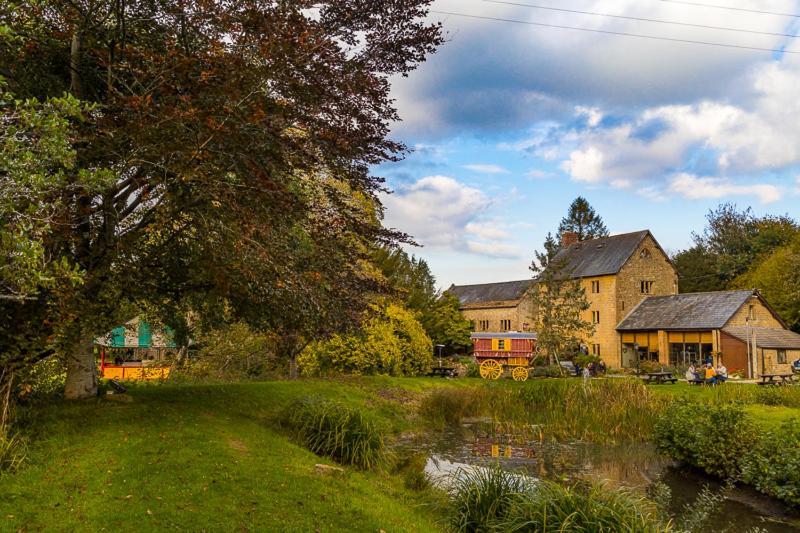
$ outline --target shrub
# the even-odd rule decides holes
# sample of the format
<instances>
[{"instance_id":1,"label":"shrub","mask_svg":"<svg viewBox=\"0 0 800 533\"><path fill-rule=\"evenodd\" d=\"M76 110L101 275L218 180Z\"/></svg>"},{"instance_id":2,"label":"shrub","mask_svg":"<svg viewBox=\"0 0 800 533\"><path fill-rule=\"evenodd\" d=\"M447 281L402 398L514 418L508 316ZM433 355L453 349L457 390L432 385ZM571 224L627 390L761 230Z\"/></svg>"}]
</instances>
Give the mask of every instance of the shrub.
<instances>
[{"instance_id":1,"label":"shrub","mask_svg":"<svg viewBox=\"0 0 800 533\"><path fill-rule=\"evenodd\" d=\"M508 514L503 530L525 532L604 531L666 532L671 530L669 523L662 523L654 503L627 490L613 490L603 484L593 483L583 481L569 486L547 481L538 481L533 491L515 503Z\"/></svg>"},{"instance_id":2,"label":"shrub","mask_svg":"<svg viewBox=\"0 0 800 533\"><path fill-rule=\"evenodd\" d=\"M480 368L478 364L472 361L466 363L466 367L465 376L471 378L480 377Z\"/></svg>"},{"instance_id":3,"label":"shrub","mask_svg":"<svg viewBox=\"0 0 800 533\"><path fill-rule=\"evenodd\" d=\"M782 500L794 506L800 506L800 446L800 420L793 419L785 422L778 429L772 430L763 435L753 450L744 458L742 466L742 477L744 481L752 485L759 491L768 495Z\"/></svg>"},{"instance_id":4,"label":"shrub","mask_svg":"<svg viewBox=\"0 0 800 533\"><path fill-rule=\"evenodd\" d=\"M419 375L427 373L430 369L433 361L431 341L421 325L410 311L398 304L373 305L373 316L365 322L360 331L349 335L335 335L326 341L311 343L297 359L303 375L324 375L342 373L362 375L378 374L395 375Z\"/></svg>"},{"instance_id":5,"label":"shrub","mask_svg":"<svg viewBox=\"0 0 800 533\"><path fill-rule=\"evenodd\" d=\"M469 532L499 530L507 530L503 526L507 520L510 510L523 495L531 491L531 479L503 470L497 465L490 468L477 467L470 469L460 469L445 479L450 497L449 521L453 529L460 532Z\"/></svg>"},{"instance_id":6,"label":"shrub","mask_svg":"<svg viewBox=\"0 0 800 533\"><path fill-rule=\"evenodd\" d=\"M386 460L385 437L385 429L376 421L361 411L334 401L318 398L306 398L293 402L283 411L280 422L291 431L298 440L308 449L318 455L327 456L342 464L367 469L384 466Z\"/></svg>"},{"instance_id":7,"label":"shrub","mask_svg":"<svg viewBox=\"0 0 800 533\"><path fill-rule=\"evenodd\" d=\"M546 365L544 366L538 366L534 368L532 373L533 377L559 377L563 375L568 375L568 370L562 368L558 365Z\"/></svg>"},{"instance_id":8,"label":"shrub","mask_svg":"<svg viewBox=\"0 0 800 533\"><path fill-rule=\"evenodd\" d=\"M503 470L497 466L490 468L479 468L457 471L450 481L449 491L450 495L449 521L453 529L460 532L492 531L547 532L580 531L614 531L661 532L670 531L670 524L661 522L654 503L627 490L613 490L604 485L585 482L564 486L554 482L533 479Z\"/></svg>"},{"instance_id":9,"label":"shrub","mask_svg":"<svg viewBox=\"0 0 800 533\"><path fill-rule=\"evenodd\" d=\"M659 417L654 430L655 441L660 451L683 463L699 468L712 475L722 478L739 479L742 459L756 442L757 435L755 426L747 417L742 408L737 405L719 405L688 403L675 403L665 410Z\"/></svg>"}]
</instances>

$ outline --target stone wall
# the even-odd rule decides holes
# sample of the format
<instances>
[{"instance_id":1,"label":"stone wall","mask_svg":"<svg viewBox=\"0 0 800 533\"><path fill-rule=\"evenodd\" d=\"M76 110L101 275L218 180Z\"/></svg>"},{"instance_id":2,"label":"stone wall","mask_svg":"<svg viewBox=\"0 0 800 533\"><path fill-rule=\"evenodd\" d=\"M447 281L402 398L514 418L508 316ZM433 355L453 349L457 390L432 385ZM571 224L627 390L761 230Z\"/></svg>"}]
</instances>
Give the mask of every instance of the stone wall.
<instances>
[{"instance_id":1,"label":"stone wall","mask_svg":"<svg viewBox=\"0 0 800 533\"><path fill-rule=\"evenodd\" d=\"M589 309L583 312L582 319L590 323L592 322L593 312L599 312L599 323L594 324L595 328L594 334L582 340L588 348L589 354L594 354L593 345L599 345L599 355L609 366L618 366L618 350L619 342L617 333L615 328L618 322L615 304L618 280L615 275L585 278L580 281L590 305ZM592 282L599 282L599 293L592 293Z\"/></svg>"},{"instance_id":2,"label":"stone wall","mask_svg":"<svg viewBox=\"0 0 800 533\"><path fill-rule=\"evenodd\" d=\"M762 302L759 297L754 295L737 311L725 325L728 326L746 326L748 317L752 315L751 326L768 328L785 329L781 323Z\"/></svg>"}]
</instances>

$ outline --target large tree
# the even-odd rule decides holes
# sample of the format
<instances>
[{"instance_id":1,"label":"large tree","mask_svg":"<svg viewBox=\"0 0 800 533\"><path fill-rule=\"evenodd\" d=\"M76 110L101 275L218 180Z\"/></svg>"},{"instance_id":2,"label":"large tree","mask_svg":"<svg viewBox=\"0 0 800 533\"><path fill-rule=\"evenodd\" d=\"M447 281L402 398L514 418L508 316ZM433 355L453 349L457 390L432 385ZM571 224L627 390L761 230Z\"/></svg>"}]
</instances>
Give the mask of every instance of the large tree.
<instances>
[{"instance_id":1,"label":"large tree","mask_svg":"<svg viewBox=\"0 0 800 533\"><path fill-rule=\"evenodd\" d=\"M562 235L566 232L572 232L576 233L579 241L608 236L609 233L601 218L585 198L579 196L570 204L567 215L561 221L558 228L559 243Z\"/></svg>"},{"instance_id":2,"label":"large tree","mask_svg":"<svg viewBox=\"0 0 800 533\"><path fill-rule=\"evenodd\" d=\"M80 281L64 292L40 283L28 298L1 301L0 316L15 327L3 329L0 347L7 350L21 334L28 340L25 356L43 357L57 350L67 355L67 397L78 398L96 393L92 340L135 309L154 309L179 328L190 309L196 320L243 319L256 328L282 332L288 354L295 354L310 339L356 324L367 305L361 293L379 287L368 265L372 245L404 238L379 226L381 180L368 172L371 165L399 158L404 146L387 138L389 122L398 118L389 95L389 77L408 73L441 42L439 26L424 23L429 0L369 1L365 0L200 2L131 0L22 0L0 5L0 73L15 96L44 102L67 91L87 109L70 122L72 162L44 169L52 188L38 200L51 219L40 239L44 256L67 271L80 272ZM25 220L11 218L0 230L11 236ZM17 120L4 109L3 122ZM0 167L0 176L9 180L9 169ZM24 146L14 157L25 158Z\"/></svg>"},{"instance_id":3,"label":"large tree","mask_svg":"<svg viewBox=\"0 0 800 533\"><path fill-rule=\"evenodd\" d=\"M440 293L436 288L436 281L425 259L410 256L402 249L383 246L377 248L374 252L375 261L395 295L403 301L406 307L414 313L434 343L444 345L446 352L451 353L467 350L471 346L470 333L470 323L460 311L458 299L448 292Z\"/></svg>"},{"instance_id":4,"label":"large tree","mask_svg":"<svg viewBox=\"0 0 800 533\"><path fill-rule=\"evenodd\" d=\"M681 293L708 290L723 290L731 287L734 279L746 272L761 260L777 249L791 241L800 230L796 222L788 216L772 216L756 217L750 208L739 211L735 204L725 203L708 212L706 218L707 224L702 234L693 233L694 246L678 253L672 258L678 270Z\"/></svg>"}]
</instances>

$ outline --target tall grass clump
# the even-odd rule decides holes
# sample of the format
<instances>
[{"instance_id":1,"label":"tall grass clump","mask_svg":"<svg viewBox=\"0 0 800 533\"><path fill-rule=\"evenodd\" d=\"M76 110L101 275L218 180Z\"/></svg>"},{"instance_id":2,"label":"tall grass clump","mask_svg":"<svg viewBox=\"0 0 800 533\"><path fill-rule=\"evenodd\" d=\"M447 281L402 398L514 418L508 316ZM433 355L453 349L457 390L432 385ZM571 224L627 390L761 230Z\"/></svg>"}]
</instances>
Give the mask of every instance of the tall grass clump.
<instances>
[{"instance_id":1,"label":"tall grass clump","mask_svg":"<svg viewBox=\"0 0 800 533\"><path fill-rule=\"evenodd\" d=\"M557 440L576 440L608 444L630 441L643 441L649 438L657 415L671 402L671 398L652 394L639 380L626 379L584 381L575 380L551 380L520 383L487 383L474 387L438 389L422 400L420 411L422 417L434 423L456 425L464 416L481 416L493 418L497 421L530 424L540 427L544 437Z\"/></svg>"},{"instance_id":2,"label":"tall grass clump","mask_svg":"<svg viewBox=\"0 0 800 533\"><path fill-rule=\"evenodd\" d=\"M350 465L363 469L381 468L386 462L385 427L376 420L360 410L327 399L308 397L293 402L284 410L280 419L281 425L289 429L304 446L315 454L329 457L344 465Z\"/></svg>"},{"instance_id":3,"label":"tall grass clump","mask_svg":"<svg viewBox=\"0 0 800 533\"><path fill-rule=\"evenodd\" d=\"M569 486L542 480L535 480L495 467L456 472L449 488L449 520L451 528L459 532L496 531L544 532L582 531L601 532L623 531L651 533L672 531L670 523L662 521L653 502L626 490L613 490L604 485L582 481Z\"/></svg>"},{"instance_id":4,"label":"tall grass clump","mask_svg":"<svg viewBox=\"0 0 800 533\"><path fill-rule=\"evenodd\" d=\"M8 430L0 427L0 477L5 473L15 472L24 462L26 457L26 444L23 438L18 435L13 434Z\"/></svg>"},{"instance_id":5,"label":"tall grass clump","mask_svg":"<svg viewBox=\"0 0 800 533\"><path fill-rule=\"evenodd\" d=\"M458 532L503 531L510 515L512 508L532 491L532 479L503 470L497 465L489 468L478 467L471 469L460 469L444 480L449 496L449 505L448 514L451 527Z\"/></svg>"}]
</instances>

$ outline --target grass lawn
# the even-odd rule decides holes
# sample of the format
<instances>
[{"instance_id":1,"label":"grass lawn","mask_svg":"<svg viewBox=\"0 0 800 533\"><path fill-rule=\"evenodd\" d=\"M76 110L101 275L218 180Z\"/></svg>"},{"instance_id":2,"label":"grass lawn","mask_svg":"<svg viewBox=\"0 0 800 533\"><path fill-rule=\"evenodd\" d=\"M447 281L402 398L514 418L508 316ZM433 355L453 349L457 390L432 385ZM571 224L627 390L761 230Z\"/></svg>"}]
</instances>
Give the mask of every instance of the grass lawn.
<instances>
[{"instance_id":1,"label":"grass lawn","mask_svg":"<svg viewBox=\"0 0 800 533\"><path fill-rule=\"evenodd\" d=\"M346 469L346 474L329 476L315 472L315 463L329 463L291 442L275 427L274 416L281 406L299 396L311 393L370 408L398 430L408 425L395 401L382 399L375 391L400 395L398 381L410 389L421 390L432 385L423 380L371 380L344 385L331 382L276 382L210 386L141 386L130 391L133 403L119 403L104 399L71 405L57 404L36 413L36 432L26 466L20 472L0 478L0 531L131 531L152 530L231 531L235 530L284 531L429 531L437 529L434 512L424 507L423 496L406 490L398 476Z\"/></svg>"},{"instance_id":2,"label":"grass lawn","mask_svg":"<svg viewBox=\"0 0 800 533\"><path fill-rule=\"evenodd\" d=\"M316 472L315 463L332 464L290 441L275 421L281 408L299 397L318 395L368 410L397 432L417 429L416 404L421 393L440 387L462 388L485 385L480 379L400 378L376 377L214 385L143 385L131 387L129 403L104 398L78 403L57 403L32 411L26 421L33 431L27 464L18 472L0 477L0 531L103 531L179 530L200 531L431 531L441 529L440 517L430 504L434 498L430 493L407 490L400 474L365 472L346 467L344 474L327 475ZM731 385L715 388L678 384L647 387L656 398L681 396L698 401L724 401L732 396L748 398L747 410L767 428L789 417L800 416L799 408L758 404L755 385ZM520 383L504 381L491 387L542 389L544 379Z\"/></svg>"}]
</instances>

